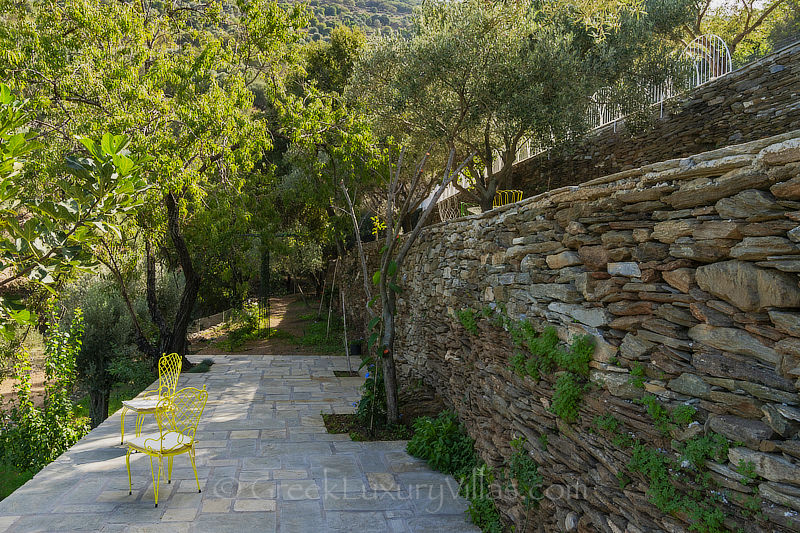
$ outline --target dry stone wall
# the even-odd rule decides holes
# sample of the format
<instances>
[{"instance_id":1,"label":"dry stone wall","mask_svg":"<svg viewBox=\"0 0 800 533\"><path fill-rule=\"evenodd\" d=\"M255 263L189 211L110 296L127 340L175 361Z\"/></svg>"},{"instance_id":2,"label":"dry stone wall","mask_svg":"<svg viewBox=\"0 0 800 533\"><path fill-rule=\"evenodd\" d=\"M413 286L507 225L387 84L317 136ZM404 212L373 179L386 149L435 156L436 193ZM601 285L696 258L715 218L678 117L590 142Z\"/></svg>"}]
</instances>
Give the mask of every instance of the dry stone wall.
<instances>
[{"instance_id":1,"label":"dry stone wall","mask_svg":"<svg viewBox=\"0 0 800 533\"><path fill-rule=\"evenodd\" d=\"M544 480L544 500L530 514L511 493L497 494L501 510L520 532L527 523L527 531L682 532L698 521L687 504L667 513L654 505L654 483L629 468L638 447L661 453L717 433L731 441L728 452L702 467L726 516L724 531L800 531L800 380L800 130L779 136L650 165L552 191L503 208L425 228L402 271L397 350L399 371L406 384L421 381L436 390L464 421L482 457L500 473L511 455L510 440L521 435ZM504 309L515 320L529 321L538 331L552 324L563 341L589 333L597 342L577 421L569 424L551 412L557 369L536 380L511 371L510 362L516 349L507 331L478 314L475 331L469 332L455 316L460 309ZM670 411L687 403L696 409L695 420L658 427L658 406ZM348 260L350 302L363 301L362 282L354 257ZM640 403L644 396L655 398L655 407ZM674 468L693 469L687 461Z\"/></svg>"},{"instance_id":2,"label":"dry stone wall","mask_svg":"<svg viewBox=\"0 0 800 533\"><path fill-rule=\"evenodd\" d=\"M800 43L796 43L732 73L703 85L666 105L664 118L658 119L652 129L631 135L622 123L601 128L580 143L541 154L517 165L514 170L513 187L524 190L526 196L659 161L686 156L766 137L800 128Z\"/></svg>"}]
</instances>

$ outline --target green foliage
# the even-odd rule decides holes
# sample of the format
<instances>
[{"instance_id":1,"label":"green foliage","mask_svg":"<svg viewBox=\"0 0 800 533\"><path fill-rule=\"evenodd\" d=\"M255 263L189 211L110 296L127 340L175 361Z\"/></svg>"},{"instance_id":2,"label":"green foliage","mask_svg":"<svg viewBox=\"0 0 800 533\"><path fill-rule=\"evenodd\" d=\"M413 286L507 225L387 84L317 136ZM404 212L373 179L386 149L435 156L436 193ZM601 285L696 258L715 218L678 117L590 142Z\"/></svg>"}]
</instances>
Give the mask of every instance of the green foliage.
<instances>
[{"instance_id":1,"label":"green foliage","mask_svg":"<svg viewBox=\"0 0 800 533\"><path fill-rule=\"evenodd\" d=\"M617 418L610 414L595 417L594 424L599 428L603 430L608 431L612 433L616 433L620 427L620 423Z\"/></svg>"},{"instance_id":2,"label":"green foliage","mask_svg":"<svg viewBox=\"0 0 800 533\"><path fill-rule=\"evenodd\" d=\"M140 392L156 379L152 360L138 350L136 326L116 282L106 277L98 275L84 275L63 290L63 301L67 309L76 308L84 309L85 332L77 363L78 376L83 386L94 399L95 411L90 414L93 424L97 425L108 416L106 406L114 389ZM143 334L151 339L156 337L156 326L150 323L144 285L144 275L134 262L125 274L127 287L131 296L130 304L144 329ZM163 272L156 278L156 291L160 311L166 320L171 320L178 308L183 282L182 274ZM68 311L65 320L71 319Z\"/></svg>"},{"instance_id":3,"label":"green foliage","mask_svg":"<svg viewBox=\"0 0 800 533\"><path fill-rule=\"evenodd\" d=\"M313 16L310 31L310 40L320 42L329 37L332 42L337 31L343 27L357 28L371 36L385 35L396 31L406 36L413 26L412 12L420 2L416 0L358 0L343 2L335 2L331 0L313 0L309 3Z\"/></svg>"},{"instance_id":4,"label":"green foliage","mask_svg":"<svg viewBox=\"0 0 800 533\"><path fill-rule=\"evenodd\" d=\"M387 411L385 386L382 369L376 365L372 357L368 354L362 354L362 364L360 368L367 367L367 371L365 375L365 381L361 387L361 398L354 406L357 408L356 415L363 425L370 428L381 427L385 427L387 420Z\"/></svg>"},{"instance_id":5,"label":"green foliage","mask_svg":"<svg viewBox=\"0 0 800 533\"><path fill-rule=\"evenodd\" d=\"M531 375L526 368L526 363L528 359L524 353L520 351L516 351L511 357L509 362L511 370L520 377L524 377L526 374ZM536 373L534 377L534 379L538 381L539 377ZM536 369L530 369L535 373Z\"/></svg>"},{"instance_id":6,"label":"green foliage","mask_svg":"<svg viewBox=\"0 0 800 533\"><path fill-rule=\"evenodd\" d=\"M112 360L108 366L108 372L117 384L128 386L135 389L144 390L158 378L157 374L148 360L141 356L141 354L137 354L133 356L122 356Z\"/></svg>"},{"instance_id":7,"label":"green foliage","mask_svg":"<svg viewBox=\"0 0 800 533\"><path fill-rule=\"evenodd\" d=\"M340 316L332 312L330 326L328 330L328 319L316 320L305 327L303 336L295 339L300 345L317 347L316 348L325 353L340 354L343 352L343 322Z\"/></svg>"},{"instance_id":8,"label":"green foliage","mask_svg":"<svg viewBox=\"0 0 800 533\"><path fill-rule=\"evenodd\" d=\"M474 335L478 335L478 330L477 326L476 317L477 312L471 309L466 308L460 310L456 312L457 317L459 321L466 331Z\"/></svg>"},{"instance_id":9,"label":"green foliage","mask_svg":"<svg viewBox=\"0 0 800 533\"><path fill-rule=\"evenodd\" d=\"M634 442L633 438L624 429L621 422L612 414L608 414L600 416L596 416L593 423L598 429L608 432L612 434L612 441L613 445L619 448L628 448L633 446Z\"/></svg>"},{"instance_id":10,"label":"green foliage","mask_svg":"<svg viewBox=\"0 0 800 533\"><path fill-rule=\"evenodd\" d=\"M119 223L125 214L142 205L142 197L148 187L140 175L141 166L148 158L135 158L126 150L129 140L126 136L105 134L99 143L85 137L80 139L81 144L91 154L91 158L67 157L66 166L75 179L64 178L63 169L59 168L59 176L45 193L29 189L24 170L25 159L42 146L32 138L37 135L26 126L30 118L28 101L19 100L6 84L0 84L0 230L0 250L4 257L3 267L11 273L0 280L0 288L19 279L52 291L56 279L70 274L77 268L86 267L92 262L93 248L105 236L119 234ZM3 295L0 299L0 335L9 340L13 335L12 324L32 325L36 319L19 299Z\"/></svg>"},{"instance_id":11,"label":"green foliage","mask_svg":"<svg viewBox=\"0 0 800 533\"><path fill-rule=\"evenodd\" d=\"M757 486L752 488L754 494L748 495L739 495L735 498L743 508L743 515L746 517L754 517L758 519L763 519L764 517L761 511L762 505L762 500Z\"/></svg>"},{"instance_id":12,"label":"green foliage","mask_svg":"<svg viewBox=\"0 0 800 533\"><path fill-rule=\"evenodd\" d=\"M674 512L680 508L680 501L677 490L671 483L670 470L677 467L674 461L665 454L637 442L633 448L632 457L627 466L630 471L641 474L648 482L648 500L662 511L669 514Z\"/></svg>"},{"instance_id":13,"label":"green foliage","mask_svg":"<svg viewBox=\"0 0 800 533\"><path fill-rule=\"evenodd\" d=\"M559 376L555 385L550 410L564 420L571 423L577 419L585 386L580 383L575 375L569 372L565 372Z\"/></svg>"},{"instance_id":14,"label":"green foliage","mask_svg":"<svg viewBox=\"0 0 800 533\"><path fill-rule=\"evenodd\" d=\"M415 32L409 40L397 35L378 41L360 57L348 91L353 98L364 102L374 117L378 131L421 150L454 144L459 153L477 152L476 163L469 168L472 189L483 209L491 208L495 190L509 188L511 164L496 165L496 160L511 162L522 142L529 139L536 147L574 138L586 129L586 103L601 86L612 87L613 103L627 110L643 109L650 104L640 87L658 84L681 69L670 61L672 46L664 38L691 17L688 0L658 1L630 2L585 2L579 10L571 2L488 2L468 0L459 2L424 2L416 20Z\"/></svg>"},{"instance_id":15,"label":"green foliage","mask_svg":"<svg viewBox=\"0 0 800 533\"><path fill-rule=\"evenodd\" d=\"M501 533L505 530L491 492L491 485L494 481L494 475L490 467L484 464L481 465L474 469L472 475L465 478L462 482L459 494L470 501L468 510L471 520L483 533Z\"/></svg>"},{"instance_id":16,"label":"green foliage","mask_svg":"<svg viewBox=\"0 0 800 533\"><path fill-rule=\"evenodd\" d=\"M467 330L478 317L491 320L494 325L505 329L510 333L512 341L517 349L509 360L510 369L520 377L528 376L537 381L541 378L542 374L558 370L562 372L556 382L550 410L566 421L573 423L577 418L589 371L589 364L595 349L594 339L587 334L574 337L571 344L564 346L560 343L556 327L548 326L539 334L528 320L517 321L510 318L502 307L493 309L486 307L480 313L466 308L459 312L459 317Z\"/></svg>"},{"instance_id":17,"label":"green foliage","mask_svg":"<svg viewBox=\"0 0 800 533\"><path fill-rule=\"evenodd\" d=\"M727 439L723 436L715 433L711 433L703 436L697 436L679 445L678 449L681 454L683 460L689 461L692 465L699 469L705 466L707 460L721 461L727 458L729 446Z\"/></svg>"},{"instance_id":18,"label":"green foliage","mask_svg":"<svg viewBox=\"0 0 800 533\"><path fill-rule=\"evenodd\" d=\"M494 475L491 469L476 457L473 440L465 433L454 412L444 411L435 418L421 417L414 421L414 434L407 446L407 451L412 455L426 460L432 468L454 476L460 483L460 495L470 501L468 512L474 524L487 533L500 533L504 530L501 518L492 497L491 485L494 481ZM520 474L526 482L534 483L527 465L520 466Z\"/></svg>"},{"instance_id":19,"label":"green foliage","mask_svg":"<svg viewBox=\"0 0 800 533\"><path fill-rule=\"evenodd\" d=\"M740 460L736 467L736 471L745 478L742 482L745 485L750 485L756 480L757 476L755 469L755 465L753 461Z\"/></svg>"},{"instance_id":20,"label":"green foliage","mask_svg":"<svg viewBox=\"0 0 800 533\"><path fill-rule=\"evenodd\" d=\"M646 378L644 367L640 362L634 362L631 367L630 373L630 377L629 382L638 388L644 388L644 385Z\"/></svg>"},{"instance_id":21,"label":"green foliage","mask_svg":"<svg viewBox=\"0 0 800 533\"><path fill-rule=\"evenodd\" d=\"M654 395L650 394L646 394L641 398L634 401L637 403L646 406L648 414L653 421L654 425L663 435L667 436L674 427L674 424L672 423L669 411L662 405Z\"/></svg>"},{"instance_id":22,"label":"green foliage","mask_svg":"<svg viewBox=\"0 0 800 533\"><path fill-rule=\"evenodd\" d=\"M730 50L734 68L738 68L793 42L800 36L800 17L798 13L798 2L791 0L769 0L755 3L726 1L711 3L708 8L698 20L699 24L693 28L693 32L717 34L724 39Z\"/></svg>"},{"instance_id":23,"label":"green foliage","mask_svg":"<svg viewBox=\"0 0 800 533\"><path fill-rule=\"evenodd\" d=\"M39 469L52 461L89 431L84 421L74 417L71 397L76 376L75 361L81 346L81 338L83 334L83 319L80 311L76 310L73 320L67 329L60 329L54 315L55 305L49 308L45 349L45 393L41 409L34 404L30 388L30 367L26 355L22 353L15 368L15 376L20 382L15 386L16 402L7 410L0 412L0 463L11 465L21 471Z\"/></svg>"},{"instance_id":24,"label":"green foliage","mask_svg":"<svg viewBox=\"0 0 800 533\"><path fill-rule=\"evenodd\" d=\"M456 414L450 411L444 411L435 418L421 417L414 421L414 435L407 445L407 452L413 456L426 460L432 468L460 479L470 476L476 465L476 460L474 452L474 442L464 431L460 425Z\"/></svg>"},{"instance_id":25,"label":"green foliage","mask_svg":"<svg viewBox=\"0 0 800 533\"><path fill-rule=\"evenodd\" d=\"M11 465L0 461L0 501L1 501L33 477L35 470L21 470Z\"/></svg>"},{"instance_id":26,"label":"green foliage","mask_svg":"<svg viewBox=\"0 0 800 533\"><path fill-rule=\"evenodd\" d=\"M680 461L673 460L667 452L653 449L637 441L633 446L633 455L627 466L629 472L641 474L648 484L648 500L665 513L686 513L690 522L690 530L706 533L720 533L727 531L724 526L725 514L721 507L722 499L709 473L704 470L706 461L724 459L727 455L728 442L724 437L713 433L708 435L695 437L678 447L681 452Z\"/></svg>"},{"instance_id":27,"label":"green foliage","mask_svg":"<svg viewBox=\"0 0 800 533\"><path fill-rule=\"evenodd\" d=\"M543 433L539 435L538 440L543 450L543 451L547 451L548 445L548 439L547 434Z\"/></svg>"},{"instance_id":28,"label":"green foliage","mask_svg":"<svg viewBox=\"0 0 800 533\"><path fill-rule=\"evenodd\" d=\"M537 506L539 501L544 497L541 489L543 480L542 476L538 473L538 467L524 447L525 440L519 437L511 440L512 453L509 463L508 474L510 478L516 481L516 487L526 507L533 507Z\"/></svg>"},{"instance_id":29,"label":"green foliage","mask_svg":"<svg viewBox=\"0 0 800 533\"><path fill-rule=\"evenodd\" d=\"M218 343L220 347L228 351L235 351L249 341L266 337L269 332L266 327L261 327L261 322L258 305L252 304L247 304L241 309L235 311L231 322L231 326L225 340Z\"/></svg>"},{"instance_id":30,"label":"green foliage","mask_svg":"<svg viewBox=\"0 0 800 533\"><path fill-rule=\"evenodd\" d=\"M672 411L671 415L673 422L681 426L686 426L692 422L696 413L696 410L692 405L682 404L675 407Z\"/></svg>"}]
</instances>

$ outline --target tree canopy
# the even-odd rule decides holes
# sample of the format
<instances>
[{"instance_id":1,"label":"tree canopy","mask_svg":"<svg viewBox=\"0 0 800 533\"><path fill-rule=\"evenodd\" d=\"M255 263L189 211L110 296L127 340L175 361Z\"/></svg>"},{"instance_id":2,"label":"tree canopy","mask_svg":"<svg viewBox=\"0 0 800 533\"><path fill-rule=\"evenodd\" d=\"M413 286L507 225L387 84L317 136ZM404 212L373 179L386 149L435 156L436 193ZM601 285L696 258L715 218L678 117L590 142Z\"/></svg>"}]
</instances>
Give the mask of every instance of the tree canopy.
<instances>
[{"instance_id":1,"label":"tree canopy","mask_svg":"<svg viewBox=\"0 0 800 533\"><path fill-rule=\"evenodd\" d=\"M496 191L510 185L510 169L519 148L527 141L540 148L575 137L586 131L588 106L597 90L609 85L613 100L632 112L648 103L646 87L679 77L679 63L671 60L673 47L667 40L669 33L690 15L689 5L683 0L644 3L638 8L623 3L612 17L605 10L595 14L572 3L507 2L489 3L477 0L447 3L424 2L415 34L407 40L397 36L378 39L358 63L349 91L351 99L363 102L374 121L378 132L424 152L430 144L455 149L460 157L474 151L478 155L469 168L470 188L457 186L484 209L491 208Z\"/></svg>"}]
</instances>

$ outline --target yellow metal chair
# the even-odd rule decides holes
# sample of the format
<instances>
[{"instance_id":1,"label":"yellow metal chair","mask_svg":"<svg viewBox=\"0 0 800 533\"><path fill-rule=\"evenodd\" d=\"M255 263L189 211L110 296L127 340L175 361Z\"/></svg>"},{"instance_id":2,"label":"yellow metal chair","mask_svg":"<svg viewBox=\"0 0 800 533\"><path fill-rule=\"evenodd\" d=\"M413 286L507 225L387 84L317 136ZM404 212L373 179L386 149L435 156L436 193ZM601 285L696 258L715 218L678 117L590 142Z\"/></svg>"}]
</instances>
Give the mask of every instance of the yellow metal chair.
<instances>
[{"instance_id":1,"label":"yellow metal chair","mask_svg":"<svg viewBox=\"0 0 800 533\"><path fill-rule=\"evenodd\" d=\"M195 455L196 431L207 400L208 394L206 390L189 387L179 390L173 396L161 398L155 413L160 432L138 436L129 440L126 458L129 480L129 494L132 494L132 487L130 463L131 452L137 451L149 455L154 485L155 507L157 507L160 480L164 458L168 458L168 483L170 483L174 456L188 452L193 469L199 493L201 490L196 468ZM153 464L154 457L159 461L157 474Z\"/></svg>"},{"instance_id":2,"label":"yellow metal chair","mask_svg":"<svg viewBox=\"0 0 800 533\"><path fill-rule=\"evenodd\" d=\"M523 191L521 190L497 190L493 202L493 208L499 207L506 204L518 202L522 199Z\"/></svg>"},{"instance_id":3,"label":"yellow metal chair","mask_svg":"<svg viewBox=\"0 0 800 533\"><path fill-rule=\"evenodd\" d=\"M144 420L144 415L148 413L154 413L160 401L171 396L175 392L182 365L182 357L176 353L161 356L158 364L159 374L159 385L156 390L145 391L136 398L124 401L121 413L121 444L124 444L125 415L128 410L135 411L137 415L135 430L137 436L141 435L141 427Z\"/></svg>"}]
</instances>

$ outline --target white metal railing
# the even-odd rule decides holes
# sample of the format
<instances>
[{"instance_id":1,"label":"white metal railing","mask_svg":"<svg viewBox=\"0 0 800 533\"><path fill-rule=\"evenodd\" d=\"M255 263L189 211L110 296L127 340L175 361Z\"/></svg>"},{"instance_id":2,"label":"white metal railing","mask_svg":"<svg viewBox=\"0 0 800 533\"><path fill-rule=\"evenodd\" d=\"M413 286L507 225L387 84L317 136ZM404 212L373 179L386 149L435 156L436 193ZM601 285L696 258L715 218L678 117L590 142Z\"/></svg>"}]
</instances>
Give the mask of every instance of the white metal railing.
<instances>
[{"instance_id":1,"label":"white metal railing","mask_svg":"<svg viewBox=\"0 0 800 533\"><path fill-rule=\"evenodd\" d=\"M724 40L716 35L701 35L689 43L682 52L682 57L689 59L694 64L687 89L690 90L695 88L732 71L732 62L730 52ZM610 87L603 87L593 95L588 114L590 128L594 129L613 123L616 132L616 122L625 117L625 113L621 106L611 103L612 91ZM659 104L660 119L664 116L663 102L679 93L669 81L664 84L648 88L649 100L652 104Z\"/></svg>"}]
</instances>

